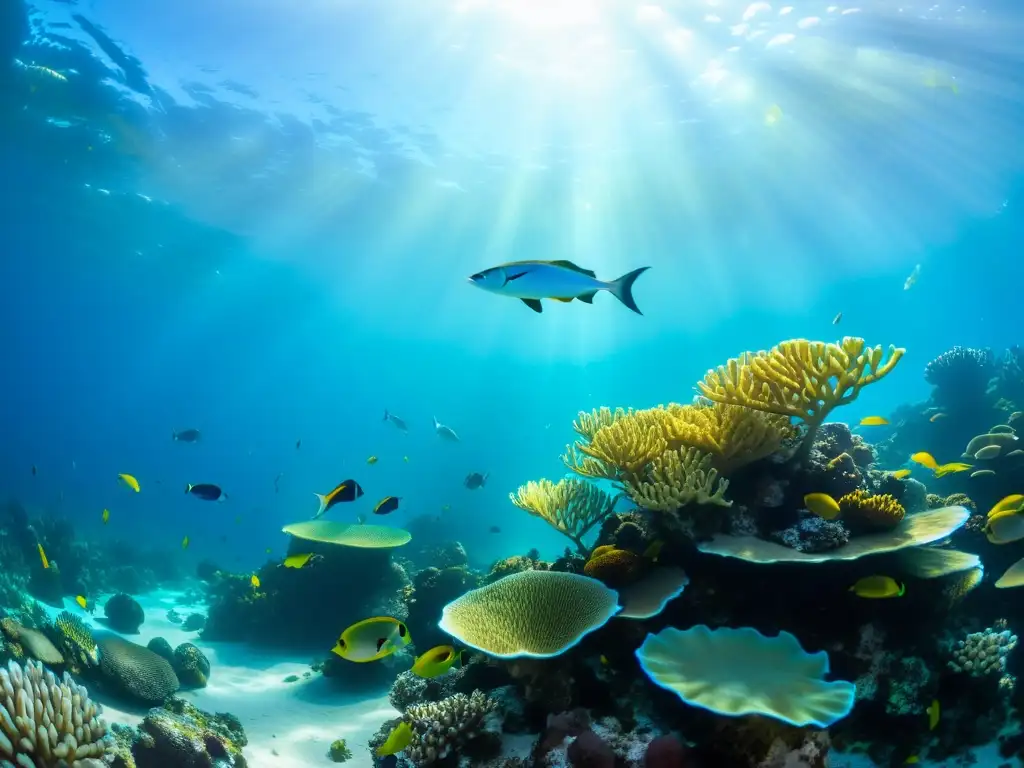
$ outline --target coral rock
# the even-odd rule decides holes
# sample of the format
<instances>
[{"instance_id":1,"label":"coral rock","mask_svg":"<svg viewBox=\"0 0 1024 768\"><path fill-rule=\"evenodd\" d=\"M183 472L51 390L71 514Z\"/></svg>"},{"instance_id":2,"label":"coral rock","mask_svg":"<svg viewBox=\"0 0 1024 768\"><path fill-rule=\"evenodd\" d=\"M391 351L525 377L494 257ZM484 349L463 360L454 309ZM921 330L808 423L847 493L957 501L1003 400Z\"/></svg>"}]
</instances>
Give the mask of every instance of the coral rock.
<instances>
[{"instance_id":1,"label":"coral rock","mask_svg":"<svg viewBox=\"0 0 1024 768\"><path fill-rule=\"evenodd\" d=\"M588 729L582 732L570 745L567 752L569 764L574 768L614 768L616 762L614 753L610 746L593 731Z\"/></svg>"},{"instance_id":2,"label":"coral rock","mask_svg":"<svg viewBox=\"0 0 1024 768\"><path fill-rule=\"evenodd\" d=\"M127 634L137 634L146 617L141 606L136 600L126 593L117 593L107 600L104 606L104 611L109 627L115 631Z\"/></svg>"},{"instance_id":3,"label":"coral rock","mask_svg":"<svg viewBox=\"0 0 1024 768\"><path fill-rule=\"evenodd\" d=\"M644 756L644 768L684 768L686 750L680 739L672 735L658 736L650 742Z\"/></svg>"}]
</instances>

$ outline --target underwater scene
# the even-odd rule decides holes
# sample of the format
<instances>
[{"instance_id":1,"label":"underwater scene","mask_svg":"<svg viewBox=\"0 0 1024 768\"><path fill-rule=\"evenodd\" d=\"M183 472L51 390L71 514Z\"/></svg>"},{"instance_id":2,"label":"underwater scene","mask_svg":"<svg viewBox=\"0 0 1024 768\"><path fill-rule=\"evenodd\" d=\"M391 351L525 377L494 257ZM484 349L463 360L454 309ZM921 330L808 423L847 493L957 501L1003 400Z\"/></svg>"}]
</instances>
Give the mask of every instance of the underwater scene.
<instances>
[{"instance_id":1,"label":"underwater scene","mask_svg":"<svg viewBox=\"0 0 1024 768\"><path fill-rule=\"evenodd\" d=\"M819 768L1024 767L1024 447L1024 46L1024 10L1007 0L897 3L880 0L305 0L0 0L0 176L3 180L0 328L0 768Z\"/></svg>"}]
</instances>

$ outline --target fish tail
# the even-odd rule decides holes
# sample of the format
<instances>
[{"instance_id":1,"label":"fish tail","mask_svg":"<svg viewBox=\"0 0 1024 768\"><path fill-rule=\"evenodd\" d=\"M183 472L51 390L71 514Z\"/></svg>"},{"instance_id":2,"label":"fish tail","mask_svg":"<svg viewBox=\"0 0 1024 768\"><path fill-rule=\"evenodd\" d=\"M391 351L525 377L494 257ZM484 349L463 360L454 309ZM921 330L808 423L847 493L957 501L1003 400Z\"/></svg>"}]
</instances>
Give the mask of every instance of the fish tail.
<instances>
[{"instance_id":1,"label":"fish tail","mask_svg":"<svg viewBox=\"0 0 1024 768\"><path fill-rule=\"evenodd\" d=\"M651 267L642 267L628 273L609 283L607 290L628 308L638 314L643 314L639 309L636 304L632 294L632 288L634 283L638 277Z\"/></svg>"},{"instance_id":2,"label":"fish tail","mask_svg":"<svg viewBox=\"0 0 1024 768\"><path fill-rule=\"evenodd\" d=\"M437 419L435 414L432 418L433 418L434 425L435 429L440 426L440 422Z\"/></svg>"},{"instance_id":3,"label":"fish tail","mask_svg":"<svg viewBox=\"0 0 1024 768\"><path fill-rule=\"evenodd\" d=\"M194 485L187 483L185 489L185 494L190 493Z\"/></svg>"},{"instance_id":4,"label":"fish tail","mask_svg":"<svg viewBox=\"0 0 1024 768\"><path fill-rule=\"evenodd\" d=\"M172 430L172 440L178 440L178 434L177 432Z\"/></svg>"},{"instance_id":5,"label":"fish tail","mask_svg":"<svg viewBox=\"0 0 1024 768\"><path fill-rule=\"evenodd\" d=\"M328 501L326 496L318 493L313 494L318 498L319 502L319 508L313 519L317 519L323 516L324 513L326 512Z\"/></svg>"},{"instance_id":6,"label":"fish tail","mask_svg":"<svg viewBox=\"0 0 1024 768\"><path fill-rule=\"evenodd\" d=\"M385 409L383 419L381 420L385 421L388 421L390 416L388 409Z\"/></svg>"}]
</instances>

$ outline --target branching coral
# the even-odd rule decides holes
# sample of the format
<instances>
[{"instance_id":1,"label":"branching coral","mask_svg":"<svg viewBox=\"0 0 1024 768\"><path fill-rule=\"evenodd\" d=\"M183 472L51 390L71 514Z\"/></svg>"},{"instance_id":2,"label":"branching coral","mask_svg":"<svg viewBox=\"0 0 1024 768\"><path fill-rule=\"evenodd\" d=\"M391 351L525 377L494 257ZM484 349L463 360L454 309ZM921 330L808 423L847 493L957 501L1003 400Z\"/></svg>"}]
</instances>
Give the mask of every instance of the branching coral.
<instances>
[{"instance_id":1,"label":"branching coral","mask_svg":"<svg viewBox=\"0 0 1024 768\"><path fill-rule=\"evenodd\" d=\"M853 528L871 531L894 529L905 518L905 509L893 496L886 494L871 494L863 490L856 490L841 497L838 501L842 520Z\"/></svg>"},{"instance_id":2,"label":"branching coral","mask_svg":"<svg viewBox=\"0 0 1024 768\"><path fill-rule=\"evenodd\" d=\"M805 456L810 449L817 429L834 408L853 402L862 388L888 375L903 356L905 350L890 346L888 353L880 346L866 348L863 338L845 337L838 343L813 342L801 339L782 342L770 350L744 354L707 373L703 381L697 385L702 395L711 401L740 406L802 420L808 429L802 447Z\"/></svg>"},{"instance_id":3,"label":"branching coral","mask_svg":"<svg viewBox=\"0 0 1024 768\"><path fill-rule=\"evenodd\" d=\"M617 497L612 497L590 483L577 479L563 479L556 483L543 479L538 482L531 481L519 488L516 494L510 494L510 499L516 506L545 521L575 543L579 551L585 554L587 550L582 539L590 530L613 512Z\"/></svg>"},{"instance_id":4,"label":"branching coral","mask_svg":"<svg viewBox=\"0 0 1024 768\"><path fill-rule=\"evenodd\" d=\"M476 736L486 716L497 708L496 702L478 690L469 695L459 693L440 701L409 707L404 718L413 729L413 741L404 752L416 766L427 766L448 755L450 751Z\"/></svg>"},{"instance_id":5,"label":"branching coral","mask_svg":"<svg viewBox=\"0 0 1024 768\"><path fill-rule=\"evenodd\" d=\"M952 653L952 658L947 665L953 671L966 673L974 677L1001 676L1006 673L1006 661L1009 654L1017 645L1018 637L1005 628L1001 631L991 627L981 632L969 633L964 640L958 641Z\"/></svg>"},{"instance_id":6,"label":"branching coral","mask_svg":"<svg viewBox=\"0 0 1024 768\"><path fill-rule=\"evenodd\" d=\"M61 765L87 766L103 764L97 760L113 748L106 738L107 726L100 717L101 708L90 700L86 689L78 686L67 673L59 680L37 662L29 661L24 667L11 661L6 669L0 669L0 764L42 768Z\"/></svg>"},{"instance_id":7,"label":"branching coral","mask_svg":"<svg viewBox=\"0 0 1024 768\"><path fill-rule=\"evenodd\" d=\"M605 406L588 412L580 412L573 424L574 431L589 442L593 440L594 434L600 429L613 423L623 417L632 414L632 409L626 410L619 408L613 411Z\"/></svg>"},{"instance_id":8,"label":"branching coral","mask_svg":"<svg viewBox=\"0 0 1024 768\"><path fill-rule=\"evenodd\" d=\"M718 477L718 472L711 465L711 457L694 448L688 448L677 451L667 451L653 461L644 479L626 482L626 487L630 497L637 504L647 509L668 512L674 512L688 504L715 504L728 507L732 503L725 500L724 494L728 487L728 480Z\"/></svg>"}]
</instances>

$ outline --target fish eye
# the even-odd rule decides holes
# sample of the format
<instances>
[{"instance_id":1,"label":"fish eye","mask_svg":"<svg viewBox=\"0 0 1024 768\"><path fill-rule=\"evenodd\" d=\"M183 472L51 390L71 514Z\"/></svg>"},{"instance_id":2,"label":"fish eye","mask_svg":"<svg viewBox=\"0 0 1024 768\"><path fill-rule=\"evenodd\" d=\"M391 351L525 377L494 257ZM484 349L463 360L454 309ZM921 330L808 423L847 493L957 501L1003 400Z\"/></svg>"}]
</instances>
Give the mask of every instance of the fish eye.
<instances>
[{"instance_id":1,"label":"fish eye","mask_svg":"<svg viewBox=\"0 0 1024 768\"><path fill-rule=\"evenodd\" d=\"M405 637L407 632L406 626L404 624L400 623L399 622L398 629L400 637Z\"/></svg>"},{"instance_id":2,"label":"fish eye","mask_svg":"<svg viewBox=\"0 0 1024 768\"><path fill-rule=\"evenodd\" d=\"M481 273L476 273L472 275L471 274L470 280L474 281L478 281L483 279L485 274Z\"/></svg>"}]
</instances>

